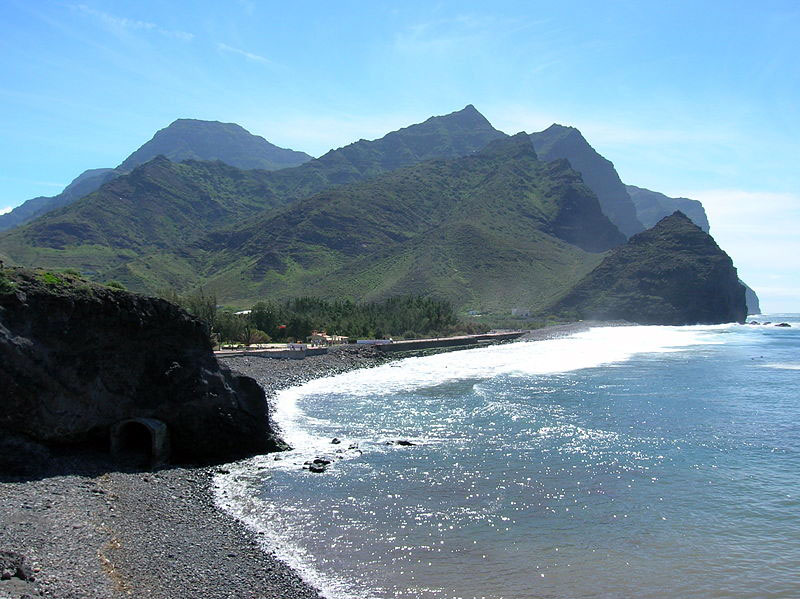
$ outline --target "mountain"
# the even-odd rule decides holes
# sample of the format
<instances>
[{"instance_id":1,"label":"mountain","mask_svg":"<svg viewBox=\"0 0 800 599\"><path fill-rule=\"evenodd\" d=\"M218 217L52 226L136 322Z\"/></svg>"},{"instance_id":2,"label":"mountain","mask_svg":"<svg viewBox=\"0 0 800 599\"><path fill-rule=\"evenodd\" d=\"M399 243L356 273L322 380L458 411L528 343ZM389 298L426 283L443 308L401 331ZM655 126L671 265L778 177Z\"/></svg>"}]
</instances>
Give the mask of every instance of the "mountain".
<instances>
[{"instance_id":1,"label":"mountain","mask_svg":"<svg viewBox=\"0 0 800 599\"><path fill-rule=\"evenodd\" d=\"M615 249L590 273L568 293L546 311L566 317L588 319L621 319L642 324L680 325L743 322L746 316L745 291L739 281L731 260L717 245L711 236L703 231L680 211L663 219L652 228L633 236L625 245Z\"/></svg>"},{"instance_id":2,"label":"mountain","mask_svg":"<svg viewBox=\"0 0 800 599\"><path fill-rule=\"evenodd\" d=\"M644 229L636 214L636 210L627 191L615 169L613 164L598 153L589 144L577 128L554 124L545 130L530 135L538 155L543 160L567 159L573 168L581 174L585 183L597 196L603 211L622 233L628 236L638 233Z\"/></svg>"},{"instance_id":3,"label":"mountain","mask_svg":"<svg viewBox=\"0 0 800 599\"><path fill-rule=\"evenodd\" d=\"M540 162L526 133L494 141L481 152L457 159L428 161L362 182L325 191L227 230L216 231L199 240L194 247L198 267L208 274L207 286L221 297L240 302L266 296L277 298L311 294L376 300L400 293L429 293L452 300L458 306L503 308L541 304L567 288L601 260L597 253L624 242L624 237L601 211L597 200L566 161ZM142 271L142 263L130 263L117 279Z\"/></svg>"},{"instance_id":4,"label":"mountain","mask_svg":"<svg viewBox=\"0 0 800 599\"><path fill-rule=\"evenodd\" d=\"M494 128L484 116L471 104L462 109L444 116L432 117L423 122L392 132L377 140L371 141L361 140L339 149L330 151L307 167L327 171L334 169L339 174L331 183L343 183L362 179L434 158L445 158L465 156L484 148L489 142L507 136Z\"/></svg>"},{"instance_id":5,"label":"mountain","mask_svg":"<svg viewBox=\"0 0 800 599\"><path fill-rule=\"evenodd\" d=\"M58 195L49 197L42 196L28 200L8 213L0 216L0 231L7 230L33 220L39 216L62 206L67 205L75 201L97 189L104 183L118 175L114 169L100 168L85 171L75 179Z\"/></svg>"},{"instance_id":6,"label":"mountain","mask_svg":"<svg viewBox=\"0 0 800 599\"><path fill-rule=\"evenodd\" d=\"M672 214L676 211L681 211L705 232L709 233L709 223L703 206L699 201L686 198L672 198L661 193L627 184L626 189L635 207L638 219L646 228L650 228L663 218Z\"/></svg>"},{"instance_id":7,"label":"mountain","mask_svg":"<svg viewBox=\"0 0 800 599\"><path fill-rule=\"evenodd\" d=\"M277 170L297 166L312 159L308 154L278 147L259 136L253 135L237 124L189 119L178 119L165 128L160 130L146 143L126 158L118 168L124 172L128 172L160 155L164 156L174 162L189 160L214 161L219 160L241 169Z\"/></svg>"},{"instance_id":8,"label":"mountain","mask_svg":"<svg viewBox=\"0 0 800 599\"><path fill-rule=\"evenodd\" d=\"M188 244L213 228L230 224L264 210L271 210L342 183L355 181L432 157L453 157L476 152L492 140L507 137L493 128L471 105L462 110L393 132L378 140L357 142L295 168L272 171L251 170L243 171L222 163L188 161L180 165L160 157L105 185L80 201L44 216L26 226L0 235L0 251L17 263L53 267L72 267L91 272L98 277L128 261L154 252L158 266L147 269L154 272L175 271L168 279L173 284L195 280L197 273L177 268L181 260L168 264L162 251Z\"/></svg>"},{"instance_id":9,"label":"mountain","mask_svg":"<svg viewBox=\"0 0 800 599\"><path fill-rule=\"evenodd\" d=\"M702 202L686 198L672 198L660 193L630 185L626 185L628 192L636 208L638 219L647 227L652 227L660 220L678 210L682 212L704 231L708 233L710 229L708 220ZM757 293L745 283L739 280L745 286L747 310L747 314L761 314Z\"/></svg>"},{"instance_id":10,"label":"mountain","mask_svg":"<svg viewBox=\"0 0 800 599\"><path fill-rule=\"evenodd\" d=\"M237 124L189 119L178 119L167 127L158 131L153 138L130 155L116 168L93 169L85 171L59 194L51 197L39 197L26 201L6 215L0 215L0 231L7 230L28 222L55 209L68 205L97 190L105 183L128 172L161 154L176 163L190 159L214 161L218 160L241 169L253 169L276 170L296 166L313 159L305 153L277 147L259 136L253 135Z\"/></svg>"}]
</instances>

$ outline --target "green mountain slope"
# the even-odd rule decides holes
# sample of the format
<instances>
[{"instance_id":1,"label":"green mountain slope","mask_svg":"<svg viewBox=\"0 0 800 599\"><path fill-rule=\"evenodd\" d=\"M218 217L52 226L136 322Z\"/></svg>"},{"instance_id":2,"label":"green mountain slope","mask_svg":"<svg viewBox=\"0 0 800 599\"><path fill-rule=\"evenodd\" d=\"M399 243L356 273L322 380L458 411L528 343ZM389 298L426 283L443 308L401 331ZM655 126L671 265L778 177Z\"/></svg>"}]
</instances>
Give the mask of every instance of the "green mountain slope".
<instances>
[{"instance_id":1,"label":"green mountain slope","mask_svg":"<svg viewBox=\"0 0 800 599\"><path fill-rule=\"evenodd\" d=\"M400 130L374 141L361 141L295 168L276 171L241 171L221 163L193 162L177 165L160 157L108 184L81 201L49 214L24 227L0 235L0 249L17 263L55 268L68 266L95 273L97 277L104 278L121 264L153 252L186 244L215 227L233 223L238 219L280 206L344 182L361 180L392 168L439 155L450 157L474 152L493 139L506 137L491 126L472 106ZM155 264L144 270L171 272L169 282L190 281L198 277L182 265L180 257L169 258L160 253L148 259ZM144 281L138 288L151 288L151 276L143 272Z\"/></svg>"},{"instance_id":2,"label":"green mountain slope","mask_svg":"<svg viewBox=\"0 0 800 599\"><path fill-rule=\"evenodd\" d=\"M632 237L627 244L613 250L600 265L546 311L570 318L597 319L622 319L643 324L683 325L700 323L707 324L743 321L746 315L745 290L739 281L731 260L717 245L711 237L679 211L657 223L654 227Z\"/></svg>"},{"instance_id":3,"label":"green mountain slope","mask_svg":"<svg viewBox=\"0 0 800 599\"><path fill-rule=\"evenodd\" d=\"M531 138L538 154L542 160L568 159L573 168L581 174L585 183L597 196L603 211L609 218L627 237L645 229L637 218L636 211L625 187L619 177L612 163L595 151L578 130L572 127L554 124L546 130L531 134Z\"/></svg>"},{"instance_id":4,"label":"green mountain slope","mask_svg":"<svg viewBox=\"0 0 800 599\"><path fill-rule=\"evenodd\" d=\"M0 216L0 231L4 231L31 221L39 216L63 206L67 205L96 190L103 184L119 175L114 169L101 168L87 170L71 182L61 193L54 196L42 196L28 200L8 213Z\"/></svg>"},{"instance_id":5,"label":"green mountain slope","mask_svg":"<svg viewBox=\"0 0 800 599\"><path fill-rule=\"evenodd\" d=\"M366 181L326 191L231 229L216 231L194 244L194 260L208 278L208 285L220 297L242 302L267 295L278 298L313 293L361 299L377 299L399 293L435 293L462 305L488 306L537 305L563 291L600 261L598 256L585 250L601 251L619 244L625 239L602 213L595 197L565 161L539 162L527 135L523 134L492 142L483 152L457 159L429 161ZM141 266L133 262L127 274Z\"/></svg>"},{"instance_id":6,"label":"green mountain slope","mask_svg":"<svg viewBox=\"0 0 800 599\"><path fill-rule=\"evenodd\" d=\"M210 229L264 208L272 197L269 185L261 179L269 175L267 171L243 171L219 162L208 162L176 164L160 157L104 185L101 189L70 205L46 214L31 223L0 235L0 246L15 263L55 268L72 267L97 274L101 279L109 269L134 258L150 253L162 253L176 250Z\"/></svg>"},{"instance_id":7,"label":"green mountain slope","mask_svg":"<svg viewBox=\"0 0 800 599\"><path fill-rule=\"evenodd\" d=\"M8 230L31 221L40 216L58 208L68 205L97 190L104 184L161 155L175 162L190 160L220 161L242 169L254 169L275 170L297 166L313 158L305 153L280 148L234 124L190 119L178 119L167 127L158 131L153 138L131 154L115 169L93 169L85 171L59 194L51 197L39 197L28 200L6 215L0 215L0 231Z\"/></svg>"},{"instance_id":8,"label":"green mountain slope","mask_svg":"<svg viewBox=\"0 0 800 599\"><path fill-rule=\"evenodd\" d=\"M308 154L278 147L259 136L253 135L237 124L189 119L178 119L165 128L160 130L147 142L129 156L118 168L124 172L128 172L160 155L176 162L187 160L214 161L219 160L241 169L277 170L297 166L313 159Z\"/></svg>"}]
</instances>

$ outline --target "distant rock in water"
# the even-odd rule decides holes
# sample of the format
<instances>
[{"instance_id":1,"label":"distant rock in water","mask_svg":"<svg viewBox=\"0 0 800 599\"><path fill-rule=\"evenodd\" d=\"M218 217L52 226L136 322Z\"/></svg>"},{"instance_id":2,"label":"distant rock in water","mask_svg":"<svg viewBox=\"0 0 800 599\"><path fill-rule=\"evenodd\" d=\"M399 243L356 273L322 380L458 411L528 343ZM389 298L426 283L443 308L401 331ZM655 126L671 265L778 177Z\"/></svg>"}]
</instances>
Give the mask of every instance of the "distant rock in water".
<instances>
[{"instance_id":1,"label":"distant rock in water","mask_svg":"<svg viewBox=\"0 0 800 599\"><path fill-rule=\"evenodd\" d=\"M178 461L199 462L224 461L281 448L283 444L271 434L264 392L252 378L235 375L218 365L201 322L169 302L92 284L72 275L0 267L0 382L4 406L0 416L0 437L10 432L50 446L64 444L108 444L112 427L130 419L154 419L166 424L173 457Z\"/></svg>"},{"instance_id":2,"label":"distant rock in water","mask_svg":"<svg viewBox=\"0 0 800 599\"><path fill-rule=\"evenodd\" d=\"M711 236L704 232L685 215L678 211L658 222L653 228L632 237L627 244L613 250L603 262L549 309L549 313L579 319L613 320L620 319L643 324L675 325L744 322L746 315L744 286L739 283L736 271L729 256L719 248Z\"/></svg>"}]
</instances>

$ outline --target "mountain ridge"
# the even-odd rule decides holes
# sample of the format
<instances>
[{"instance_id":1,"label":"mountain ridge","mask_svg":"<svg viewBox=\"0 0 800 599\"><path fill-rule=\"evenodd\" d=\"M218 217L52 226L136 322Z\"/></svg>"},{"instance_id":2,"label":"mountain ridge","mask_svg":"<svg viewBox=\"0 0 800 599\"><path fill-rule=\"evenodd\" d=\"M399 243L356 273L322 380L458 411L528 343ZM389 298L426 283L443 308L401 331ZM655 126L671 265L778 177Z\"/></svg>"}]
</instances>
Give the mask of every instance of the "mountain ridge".
<instances>
[{"instance_id":1,"label":"mountain ridge","mask_svg":"<svg viewBox=\"0 0 800 599\"><path fill-rule=\"evenodd\" d=\"M577 128L558 124L553 124L545 130L531 134L531 138L538 154L542 160L567 159L573 168L581 174L587 186L594 191L604 212L626 237L633 235L644 229L636 214L635 208L612 162L601 155L592 147Z\"/></svg>"},{"instance_id":2,"label":"mountain ridge","mask_svg":"<svg viewBox=\"0 0 800 599\"><path fill-rule=\"evenodd\" d=\"M168 126L157 131L151 139L133 152L116 168L89 169L77 177L60 193L55 196L33 198L24 202L9 213L0 216L0 231L8 230L26 223L53 210L70 204L95 191L109 181L129 172L159 155L163 155L175 162L191 159L219 160L242 169L262 168L268 170L275 170L296 166L313 158L302 152L280 148L260 137L252 134L237 124L193 119L177 119Z\"/></svg>"}]
</instances>

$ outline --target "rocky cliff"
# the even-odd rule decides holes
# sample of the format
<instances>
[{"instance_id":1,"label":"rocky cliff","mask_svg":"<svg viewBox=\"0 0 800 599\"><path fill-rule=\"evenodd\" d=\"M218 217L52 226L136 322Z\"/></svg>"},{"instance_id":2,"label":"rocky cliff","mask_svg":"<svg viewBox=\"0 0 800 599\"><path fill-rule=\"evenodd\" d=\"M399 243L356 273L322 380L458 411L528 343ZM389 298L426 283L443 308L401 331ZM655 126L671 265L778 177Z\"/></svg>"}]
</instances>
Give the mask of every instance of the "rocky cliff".
<instances>
[{"instance_id":1,"label":"rocky cliff","mask_svg":"<svg viewBox=\"0 0 800 599\"><path fill-rule=\"evenodd\" d=\"M614 249L600 264L559 301L549 308L548 312L572 318L606 320L621 319L642 324L680 325L743 322L746 316L745 290L728 255L719 248L711 236L703 231L681 212L677 212L663 219L652 228L632 237L626 245Z\"/></svg>"},{"instance_id":2,"label":"rocky cliff","mask_svg":"<svg viewBox=\"0 0 800 599\"><path fill-rule=\"evenodd\" d=\"M709 224L705 210L701 202L686 198L672 198L661 193L627 184L626 189L636 209L636 215L645 228L649 228L665 217L670 215L676 211L680 211L687 216L704 231L708 233L710 229Z\"/></svg>"},{"instance_id":3,"label":"rocky cliff","mask_svg":"<svg viewBox=\"0 0 800 599\"><path fill-rule=\"evenodd\" d=\"M202 462L226 460L279 448L282 443L271 434L264 392L252 378L232 374L218 365L201 322L169 302L92 284L72 275L0 267L0 387L3 391L3 409L0 415L0 437L20 434L47 445L70 444L108 444L111 428L130 418L156 419L166 425L173 456L177 461Z\"/></svg>"},{"instance_id":4,"label":"rocky cliff","mask_svg":"<svg viewBox=\"0 0 800 599\"><path fill-rule=\"evenodd\" d=\"M547 129L530 135L537 153L542 160L549 161L560 159L567 159L574 170L580 173L585 183L596 195L604 214L615 224L624 235L628 237L645 229L637 218L635 208L625 187L615 169L613 163L602 156L589 144L577 128L554 124Z\"/></svg>"}]
</instances>

